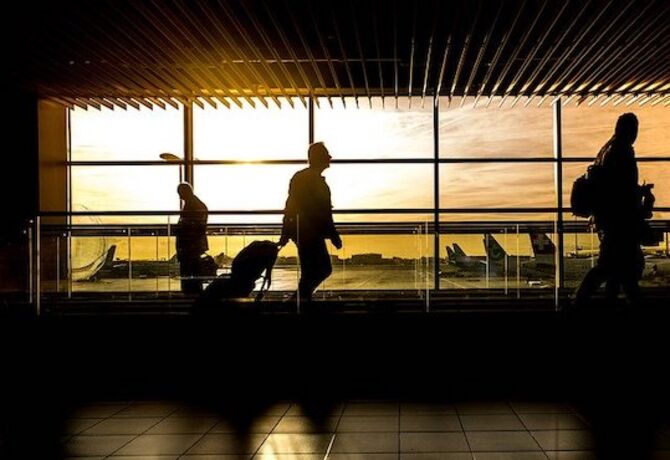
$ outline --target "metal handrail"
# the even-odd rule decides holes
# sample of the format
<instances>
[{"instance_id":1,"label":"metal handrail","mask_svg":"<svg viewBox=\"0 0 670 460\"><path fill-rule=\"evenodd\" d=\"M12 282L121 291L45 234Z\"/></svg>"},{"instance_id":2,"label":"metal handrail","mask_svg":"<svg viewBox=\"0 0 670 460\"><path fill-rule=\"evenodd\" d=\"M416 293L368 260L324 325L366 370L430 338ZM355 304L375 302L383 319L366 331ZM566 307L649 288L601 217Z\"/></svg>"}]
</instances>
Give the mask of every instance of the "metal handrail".
<instances>
[{"instance_id":1,"label":"metal handrail","mask_svg":"<svg viewBox=\"0 0 670 460\"><path fill-rule=\"evenodd\" d=\"M554 163L559 161L549 153L545 156L524 157L441 157L436 160L430 152L417 157L381 158L363 158L357 159L351 158L333 159L330 163L337 164L432 164L436 162L442 164L475 163ZM186 160L163 161L145 160L72 160L64 163L68 166L165 166L186 165ZM188 162L194 166L203 165L307 165L307 159L290 159L242 160L209 160L195 160ZM637 162L670 162L670 156L643 156L635 158ZM566 156L560 161L567 162L593 162L596 156Z\"/></svg>"}]
</instances>

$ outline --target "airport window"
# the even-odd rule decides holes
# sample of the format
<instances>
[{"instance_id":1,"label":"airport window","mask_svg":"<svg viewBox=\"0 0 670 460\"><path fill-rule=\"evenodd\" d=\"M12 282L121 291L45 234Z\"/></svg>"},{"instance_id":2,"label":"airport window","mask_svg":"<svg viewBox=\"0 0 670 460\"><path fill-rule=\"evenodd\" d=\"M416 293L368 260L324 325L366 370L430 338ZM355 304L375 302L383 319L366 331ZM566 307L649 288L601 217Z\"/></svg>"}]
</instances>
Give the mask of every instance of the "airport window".
<instances>
[{"instance_id":1,"label":"airport window","mask_svg":"<svg viewBox=\"0 0 670 460\"><path fill-rule=\"evenodd\" d=\"M134 165L130 166L113 166L109 165L87 166L72 165L71 170L72 210L83 209L94 211L179 211L179 201L175 191L179 181L179 166L167 165L145 166Z\"/></svg>"},{"instance_id":2,"label":"airport window","mask_svg":"<svg viewBox=\"0 0 670 460\"><path fill-rule=\"evenodd\" d=\"M434 154L432 129L433 117L432 98L411 98L399 98L397 108L394 98L366 98L359 98L358 103L354 97L348 97L343 100L339 98L332 98L332 107L326 98L319 98L319 107L315 108L314 124L315 140L325 142L335 159L367 159L432 158Z\"/></svg>"},{"instance_id":3,"label":"airport window","mask_svg":"<svg viewBox=\"0 0 670 460\"><path fill-rule=\"evenodd\" d=\"M208 105L203 108L194 105L193 116L194 132L193 141L195 158L201 160L230 160L239 161L293 159L303 159L309 141L308 128L308 111L298 98L292 98L293 107L282 97L280 109L271 99L266 99L267 108L258 99L254 99L255 109L244 99L241 108L231 102L230 109L220 105L216 109Z\"/></svg>"},{"instance_id":4,"label":"airport window","mask_svg":"<svg viewBox=\"0 0 670 460\"><path fill-rule=\"evenodd\" d=\"M563 152L565 157L585 157L594 158L605 143L612 136L617 118L624 112L634 112L639 120L639 133L634 146L637 157L670 157L670 112L667 107L659 105L654 106L647 104L640 106L636 104L630 106L623 104L615 106L611 103L603 107L596 101L595 105L582 104L578 106L570 105L563 108Z\"/></svg>"},{"instance_id":5,"label":"airport window","mask_svg":"<svg viewBox=\"0 0 670 460\"><path fill-rule=\"evenodd\" d=\"M440 97L439 131L440 153L441 158L508 158L541 157L551 158L553 154L552 140L553 136L552 111L551 105L546 101L538 108L538 98L526 105L527 99L523 98L515 102L515 98L509 96L500 107L502 99L496 96L489 101L487 97L480 98L475 105L475 98L469 97L465 99Z\"/></svg>"},{"instance_id":6,"label":"airport window","mask_svg":"<svg viewBox=\"0 0 670 460\"><path fill-rule=\"evenodd\" d=\"M553 163L503 163L489 162L476 164L466 163L444 164L440 165L440 204L442 208L502 208L551 207L555 206L555 196L553 176Z\"/></svg>"},{"instance_id":7,"label":"airport window","mask_svg":"<svg viewBox=\"0 0 670 460\"><path fill-rule=\"evenodd\" d=\"M484 289L520 297L528 293L554 295L557 241L553 110L548 101L507 99L500 109L500 99L474 101L440 98L437 133L433 131L434 115L432 98L395 99L361 98L332 99L322 98L313 107L314 139L326 142L335 162L324 174L331 188L337 226L342 229L344 246L340 251L330 248L334 274L322 285L322 292L398 290L418 293L428 289ZM103 256L97 248L113 246L117 269L113 276L129 278L111 282L109 291L131 292L178 290L174 242L166 223L175 223L179 206L175 190L189 164L168 164L159 154L168 152L181 159L184 146L184 111L171 109L150 111L143 109L124 112L71 110L71 210L100 211L100 216L74 216L74 224L125 224L124 233L77 236L72 239L73 268L78 268L75 292L97 289L84 275ZM270 101L266 109L262 104L213 108L193 106L193 176L196 192L210 207L210 252L224 268L251 239L277 239L290 177L306 165L310 112L295 98L295 108L283 101L281 110ZM564 208L568 208L571 183L582 174L611 132L622 107L569 107L563 108L563 151L568 160L562 163ZM639 159L640 181L654 182L658 206L669 206L670 192L665 178L669 163L657 158L667 154L668 109L635 106L642 127L635 147ZM573 288L591 263L598 246L597 236L580 220L565 211L564 257L565 287ZM297 282L297 255L291 244L281 254L273 291L294 290ZM455 212L438 212L440 235L435 244L435 186L438 190L439 208ZM147 212L168 211L173 215L104 215L111 211ZM436 177L434 136L439 136L439 163ZM281 164L236 164L277 159ZM648 251L668 251L663 244ZM668 218L661 210L653 218ZM643 282L655 283L652 275Z\"/></svg>"},{"instance_id":8,"label":"airport window","mask_svg":"<svg viewBox=\"0 0 670 460\"><path fill-rule=\"evenodd\" d=\"M183 109L168 108L151 110L142 106L138 110L130 107L126 110L102 108L98 111L91 107L87 110L77 108L70 110L71 148L71 160L76 161L160 161L159 154L169 152L179 157L183 157Z\"/></svg>"}]
</instances>

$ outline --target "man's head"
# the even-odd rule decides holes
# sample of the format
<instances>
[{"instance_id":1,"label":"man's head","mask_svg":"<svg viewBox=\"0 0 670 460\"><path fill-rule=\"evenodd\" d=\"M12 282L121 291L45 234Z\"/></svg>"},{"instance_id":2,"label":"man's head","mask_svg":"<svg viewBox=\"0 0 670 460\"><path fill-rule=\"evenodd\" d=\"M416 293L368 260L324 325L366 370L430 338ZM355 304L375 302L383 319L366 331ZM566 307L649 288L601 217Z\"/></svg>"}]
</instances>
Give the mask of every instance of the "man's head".
<instances>
[{"instance_id":1,"label":"man's head","mask_svg":"<svg viewBox=\"0 0 670 460\"><path fill-rule=\"evenodd\" d=\"M180 199L185 200L193 196L193 191L192 186L188 183L184 182L179 184L177 188L177 192L180 198Z\"/></svg>"},{"instance_id":2,"label":"man's head","mask_svg":"<svg viewBox=\"0 0 670 460\"><path fill-rule=\"evenodd\" d=\"M639 123L635 114L631 113L624 113L618 118L615 129L615 137L619 140L632 145L635 141L637 137Z\"/></svg>"},{"instance_id":3,"label":"man's head","mask_svg":"<svg viewBox=\"0 0 670 460\"><path fill-rule=\"evenodd\" d=\"M308 149L308 159L310 167L318 170L322 171L329 167L331 161L331 157L328 151L323 142L317 142L310 145Z\"/></svg>"}]
</instances>

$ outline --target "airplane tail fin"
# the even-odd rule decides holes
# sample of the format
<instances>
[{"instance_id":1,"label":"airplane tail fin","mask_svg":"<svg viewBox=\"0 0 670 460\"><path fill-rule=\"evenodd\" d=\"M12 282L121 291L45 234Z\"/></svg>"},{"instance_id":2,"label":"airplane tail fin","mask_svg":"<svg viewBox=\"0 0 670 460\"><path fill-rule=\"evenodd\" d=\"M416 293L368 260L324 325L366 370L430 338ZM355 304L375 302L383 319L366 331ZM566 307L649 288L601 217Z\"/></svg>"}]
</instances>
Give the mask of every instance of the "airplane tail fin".
<instances>
[{"instance_id":1,"label":"airplane tail fin","mask_svg":"<svg viewBox=\"0 0 670 460\"><path fill-rule=\"evenodd\" d=\"M554 260L556 247L546 233L538 232L531 232L530 235L531 244L536 263L540 265L554 265Z\"/></svg>"},{"instance_id":2,"label":"airplane tail fin","mask_svg":"<svg viewBox=\"0 0 670 460\"><path fill-rule=\"evenodd\" d=\"M506 255L506 251L504 249L498 242L492 234L484 234L484 244L487 256L491 262L499 262L503 261Z\"/></svg>"},{"instance_id":3,"label":"airplane tail fin","mask_svg":"<svg viewBox=\"0 0 670 460\"><path fill-rule=\"evenodd\" d=\"M447 261L452 262L454 262L456 258L456 255L454 251L451 247L447 245L446 247L447 255Z\"/></svg>"},{"instance_id":4,"label":"airplane tail fin","mask_svg":"<svg viewBox=\"0 0 670 460\"><path fill-rule=\"evenodd\" d=\"M111 247L109 248L104 261L101 267L110 266L112 265L114 258L116 249L116 245L111 245Z\"/></svg>"},{"instance_id":5,"label":"airplane tail fin","mask_svg":"<svg viewBox=\"0 0 670 460\"><path fill-rule=\"evenodd\" d=\"M454 251L456 256L459 257L466 257L466 254L464 250L456 243L454 243L453 246Z\"/></svg>"},{"instance_id":6,"label":"airplane tail fin","mask_svg":"<svg viewBox=\"0 0 670 460\"><path fill-rule=\"evenodd\" d=\"M530 235L531 243L533 252L536 257L543 255L549 255L553 256L555 252L555 245L551 240L546 233L538 232L531 232Z\"/></svg>"}]
</instances>

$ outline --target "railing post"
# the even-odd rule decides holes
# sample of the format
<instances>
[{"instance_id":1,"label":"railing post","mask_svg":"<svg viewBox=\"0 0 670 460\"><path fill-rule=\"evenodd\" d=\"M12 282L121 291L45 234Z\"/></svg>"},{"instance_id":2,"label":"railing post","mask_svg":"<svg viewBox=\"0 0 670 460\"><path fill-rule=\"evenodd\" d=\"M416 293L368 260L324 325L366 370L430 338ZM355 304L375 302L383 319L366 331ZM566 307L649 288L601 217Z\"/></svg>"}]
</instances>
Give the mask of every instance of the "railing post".
<instances>
[{"instance_id":1,"label":"railing post","mask_svg":"<svg viewBox=\"0 0 670 460\"><path fill-rule=\"evenodd\" d=\"M439 160L440 156L439 149L439 97L435 93L433 108L433 129L434 151L434 240L434 265L433 269L434 283L434 288L437 292L440 288L440 280L439 276L440 266L439 256L440 250L440 190L439 186L440 182L440 165Z\"/></svg>"},{"instance_id":2,"label":"railing post","mask_svg":"<svg viewBox=\"0 0 670 460\"><path fill-rule=\"evenodd\" d=\"M41 241L41 218L39 215L36 217L35 246L36 261L35 264L35 303L36 315L39 316L41 315L41 255L40 251Z\"/></svg>"},{"instance_id":3,"label":"railing post","mask_svg":"<svg viewBox=\"0 0 670 460\"><path fill-rule=\"evenodd\" d=\"M557 310L560 308L560 299L561 291L564 286L564 241L563 202L563 163L562 140L562 125L561 98L557 98L554 102L553 107L553 136L554 170L556 201L557 206L556 227L557 239L555 259L555 306Z\"/></svg>"},{"instance_id":4,"label":"railing post","mask_svg":"<svg viewBox=\"0 0 670 460\"><path fill-rule=\"evenodd\" d=\"M31 219L28 224L27 232L28 242L27 246L28 252L28 300L29 304L32 304L34 299L34 260L33 251L34 247L33 242L33 227L34 223Z\"/></svg>"}]
</instances>

